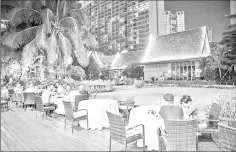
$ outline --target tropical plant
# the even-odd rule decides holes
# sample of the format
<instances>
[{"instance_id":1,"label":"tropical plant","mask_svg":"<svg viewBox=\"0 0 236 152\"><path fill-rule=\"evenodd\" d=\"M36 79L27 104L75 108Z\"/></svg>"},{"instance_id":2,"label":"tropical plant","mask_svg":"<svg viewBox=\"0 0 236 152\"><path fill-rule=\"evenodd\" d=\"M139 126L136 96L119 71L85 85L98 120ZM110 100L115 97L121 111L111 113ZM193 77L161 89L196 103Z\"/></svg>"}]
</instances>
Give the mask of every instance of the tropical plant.
<instances>
[{"instance_id":1,"label":"tropical plant","mask_svg":"<svg viewBox=\"0 0 236 152\"><path fill-rule=\"evenodd\" d=\"M11 26L16 27L22 26L21 30L12 33L7 37L3 43L4 45L9 47L13 50L15 50L23 46L24 46L22 56L22 63L23 67L22 72L23 77L26 74L27 68L33 65L36 58L41 55L45 57L43 62L46 66L51 65L55 65L61 67L66 67L71 64L75 66L79 66L84 69L88 66L87 53L85 48L83 44L87 44L93 48L97 48L97 43L95 39L89 31L90 20L86 13L81 9L81 4L77 1L73 1L57 0L53 1L49 0L46 1L39 0L35 1L21 1L17 7L12 10L10 20Z\"/></svg>"},{"instance_id":2,"label":"tropical plant","mask_svg":"<svg viewBox=\"0 0 236 152\"><path fill-rule=\"evenodd\" d=\"M144 77L143 69L144 68L136 64L132 63L133 64L128 65L124 71L123 70L123 75L128 77L129 78L137 78Z\"/></svg>"},{"instance_id":3,"label":"tropical plant","mask_svg":"<svg viewBox=\"0 0 236 152\"><path fill-rule=\"evenodd\" d=\"M223 59L222 60L222 64L223 64L227 67L227 71L223 77L222 76L222 80L226 75L230 73L230 71L236 71L236 35L236 25L235 23L230 25L226 28L227 31L223 33L223 35L221 43L223 45L226 47L227 51L224 55ZM232 14L234 15L229 15L225 17L228 19L234 19L236 18L236 14Z\"/></svg>"}]
</instances>

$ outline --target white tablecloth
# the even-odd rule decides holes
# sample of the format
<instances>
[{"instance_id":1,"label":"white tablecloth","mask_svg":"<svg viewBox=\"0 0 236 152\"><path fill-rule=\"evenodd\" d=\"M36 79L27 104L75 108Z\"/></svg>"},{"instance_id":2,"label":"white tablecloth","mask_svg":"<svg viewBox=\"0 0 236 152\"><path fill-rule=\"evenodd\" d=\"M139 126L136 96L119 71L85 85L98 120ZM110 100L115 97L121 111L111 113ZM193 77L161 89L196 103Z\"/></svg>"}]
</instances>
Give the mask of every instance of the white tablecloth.
<instances>
[{"instance_id":1,"label":"white tablecloth","mask_svg":"<svg viewBox=\"0 0 236 152\"><path fill-rule=\"evenodd\" d=\"M51 97L50 101L56 104L57 106L57 110L56 108L55 113L59 114L63 114L64 116L65 112L63 101L64 98L52 97Z\"/></svg>"},{"instance_id":2,"label":"white tablecloth","mask_svg":"<svg viewBox=\"0 0 236 152\"><path fill-rule=\"evenodd\" d=\"M88 111L88 125L91 130L96 130L94 129L102 130L103 127L108 128L109 128L109 122L108 117L106 111L119 115L119 113L118 104L116 100L108 99L93 99L89 100L85 100L80 102L79 101L78 110L83 109L87 109ZM79 122L81 127L84 128L88 129L86 120L82 120Z\"/></svg>"},{"instance_id":3,"label":"white tablecloth","mask_svg":"<svg viewBox=\"0 0 236 152\"><path fill-rule=\"evenodd\" d=\"M162 106L156 105L151 105L149 106L143 106L135 108L132 109L130 113L129 124L130 127L135 125L142 124L144 125L145 129L145 143L147 147L147 150L159 150L158 129L160 125L162 127L165 128L164 123L163 119L162 119L150 114L148 114L149 110L151 110L155 111L156 114L159 113L160 107ZM139 128L129 132L129 135L132 135L141 131ZM140 140L137 143L138 148L143 146L143 142L144 141Z\"/></svg>"}]
</instances>

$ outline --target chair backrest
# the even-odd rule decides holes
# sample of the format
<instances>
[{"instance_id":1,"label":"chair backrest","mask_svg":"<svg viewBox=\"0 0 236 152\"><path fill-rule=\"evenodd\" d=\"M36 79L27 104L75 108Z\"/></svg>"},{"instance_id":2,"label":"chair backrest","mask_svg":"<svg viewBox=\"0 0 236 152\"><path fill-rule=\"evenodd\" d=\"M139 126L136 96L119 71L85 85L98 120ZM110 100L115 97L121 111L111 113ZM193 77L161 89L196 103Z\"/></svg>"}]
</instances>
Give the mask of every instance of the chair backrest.
<instances>
[{"instance_id":1,"label":"chair backrest","mask_svg":"<svg viewBox=\"0 0 236 152\"><path fill-rule=\"evenodd\" d=\"M223 151L236 151L236 128L231 127L221 124L219 124L219 137L221 138L219 138L221 141L221 147Z\"/></svg>"},{"instance_id":2,"label":"chair backrest","mask_svg":"<svg viewBox=\"0 0 236 152\"><path fill-rule=\"evenodd\" d=\"M13 95L14 91L14 89L8 89L9 93L9 95Z\"/></svg>"},{"instance_id":3,"label":"chair backrest","mask_svg":"<svg viewBox=\"0 0 236 152\"><path fill-rule=\"evenodd\" d=\"M41 97L42 96L34 96L34 98L36 105L36 111L38 111L43 112L44 110L43 106L44 108L43 103Z\"/></svg>"},{"instance_id":4,"label":"chair backrest","mask_svg":"<svg viewBox=\"0 0 236 152\"><path fill-rule=\"evenodd\" d=\"M122 144L125 144L126 142L126 135L125 126L125 122L122 116L113 114L107 111L107 115L109 120L110 130L110 138Z\"/></svg>"},{"instance_id":5,"label":"chair backrest","mask_svg":"<svg viewBox=\"0 0 236 152\"><path fill-rule=\"evenodd\" d=\"M74 118L72 107L71 102L68 102L63 100L63 103L65 111L65 118L69 120L75 119Z\"/></svg>"},{"instance_id":6,"label":"chair backrest","mask_svg":"<svg viewBox=\"0 0 236 152\"><path fill-rule=\"evenodd\" d=\"M215 120L219 120L219 118L221 110L221 106L216 103L213 103L209 114L209 119ZM218 122L209 122L209 124L214 126L218 126Z\"/></svg>"},{"instance_id":7,"label":"chair backrest","mask_svg":"<svg viewBox=\"0 0 236 152\"><path fill-rule=\"evenodd\" d=\"M80 95L76 95L75 98L75 105L74 106L76 107L74 107L76 111L78 109L78 105L80 101L87 100L88 99L88 95L86 94L82 94Z\"/></svg>"},{"instance_id":8,"label":"chair backrest","mask_svg":"<svg viewBox=\"0 0 236 152\"><path fill-rule=\"evenodd\" d=\"M23 92L24 99L24 103L25 105L30 104L34 104L35 103L34 100L34 92Z\"/></svg>"},{"instance_id":9,"label":"chair backrest","mask_svg":"<svg viewBox=\"0 0 236 152\"><path fill-rule=\"evenodd\" d=\"M166 126L167 138L167 143L166 150L169 151L196 151L197 133L197 121L195 120L167 120Z\"/></svg>"}]
</instances>

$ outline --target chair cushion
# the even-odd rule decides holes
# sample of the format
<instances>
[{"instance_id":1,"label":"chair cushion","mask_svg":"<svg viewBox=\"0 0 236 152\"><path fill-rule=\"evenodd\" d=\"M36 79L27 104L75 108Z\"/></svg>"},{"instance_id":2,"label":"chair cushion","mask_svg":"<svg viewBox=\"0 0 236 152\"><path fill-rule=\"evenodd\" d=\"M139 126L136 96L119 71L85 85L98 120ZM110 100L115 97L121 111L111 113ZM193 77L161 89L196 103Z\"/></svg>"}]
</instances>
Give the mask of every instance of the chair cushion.
<instances>
[{"instance_id":1,"label":"chair cushion","mask_svg":"<svg viewBox=\"0 0 236 152\"><path fill-rule=\"evenodd\" d=\"M49 107L44 107L44 110L54 110L55 109L54 106L47 106Z\"/></svg>"},{"instance_id":2,"label":"chair cushion","mask_svg":"<svg viewBox=\"0 0 236 152\"><path fill-rule=\"evenodd\" d=\"M7 101L3 100L1 100L1 103L7 103Z\"/></svg>"},{"instance_id":3,"label":"chair cushion","mask_svg":"<svg viewBox=\"0 0 236 152\"><path fill-rule=\"evenodd\" d=\"M83 111L74 112L74 117L76 118L86 116L87 114L85 110L81 110Z\"/></svg>"}]
</instances>

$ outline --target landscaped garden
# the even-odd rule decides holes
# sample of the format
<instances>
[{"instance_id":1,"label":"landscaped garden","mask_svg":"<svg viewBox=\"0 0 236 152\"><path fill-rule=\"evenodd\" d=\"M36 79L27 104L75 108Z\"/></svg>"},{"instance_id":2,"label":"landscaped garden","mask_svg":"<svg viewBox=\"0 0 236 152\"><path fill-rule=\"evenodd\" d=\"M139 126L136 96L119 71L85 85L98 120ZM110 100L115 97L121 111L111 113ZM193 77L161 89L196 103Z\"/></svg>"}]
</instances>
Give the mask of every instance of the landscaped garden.
<instances>
[{"instance_id":1,"label":"landscaped garden","mask_svg":"<svg viewBox=\"0 0 236 152\"><path fill-rule=\"evenodd\" d=\"M224 34L221 44L211 42L212 55L201 60L200 66L202 70L201 77L197 79L185 80L180 77L178 81L165 78L157 80L154 76L151 80L144 80L143 66L138 64L129 65L118 75L110 76L110 68L101 68L91 54L98 50L98 43L95 38L90 32L90 18L81 8L79 1L59 1L22 1L16 4L15 8L5 8L10 17L5 29L1 31L1 59L2 63L1 74L1 110L12 114L2 114L4 125L1 130L5 135L1 138L8 147L17 140L30 145L43 145L43 136L38 139L33 138L37 135L33 128L44 135L46 141L55 142L51 139L50 130L54 133L60 133L60 139L55 136L57 142L63 138L68 145L71 138L76 138L76 145L86 141L88 147L92 145L97 148L91 149L84 146L85 150L108 150L108 142L111 148L111 140L117 141L125 146L125 151L128 144L134 142L134 149L140 147L144 150L180 150L184 151L197 150L201 138L208 134L213 137L207 140L220 149L227 150L236 150L235 140L236 136L236 63L235 30ZM64 130L68 130L68 125L74 134L61 135ZM78 132L78 126L84 130L96 130L102 132ZM34 144L30 143L30 140L22 141L18 136L23 138L30 137ZM39 126L26 122L29 118ZM25 127L29 129L30 134L20 129ZM78 134L82 134L83 140L77 140ZM44 121L38 120L39 116L44 120L45 116L50 119ZM172 114L172 107L176 108L177 114ZM105 146L101 143L104 137L107 142ZM16 149L8 148L12 151L21 149L13 144ZM96 140L100 142L102 146L94 144ZM12 142L9 136L16 138ZM51 150L60 150L52 146ZM11 123L8 118L15 119ZM37 120L32 118L35 113ZM229 42L229 37L234 40ZM73 124L78 120L78 125ZM10 126L10 132L6 126ZM143 127L139 131L137 127ZM44 129L48 131L43 134ZM182 141L186 142L184 147ZM175 116L181 113L180 117ZM172 121L172 117L177 120ZM206 126L201 128L201 124ZM174 142L170 138L175 138Z\"/></svg>"}]
</instances>

